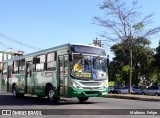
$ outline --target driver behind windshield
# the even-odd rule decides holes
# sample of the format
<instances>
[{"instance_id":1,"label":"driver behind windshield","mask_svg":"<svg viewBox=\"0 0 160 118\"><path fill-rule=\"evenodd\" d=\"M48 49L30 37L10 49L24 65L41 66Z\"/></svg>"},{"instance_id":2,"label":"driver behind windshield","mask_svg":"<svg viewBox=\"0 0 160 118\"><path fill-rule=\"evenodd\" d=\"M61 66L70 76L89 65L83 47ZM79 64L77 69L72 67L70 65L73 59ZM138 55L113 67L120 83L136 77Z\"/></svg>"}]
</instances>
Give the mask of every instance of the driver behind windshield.
<instances>
[{"instance_id":1,"label":"driver behind windshield","mask_svg":"<svg viewBox=\"0 0 160 118\"><path fill-rule=\"evenodd\" d=\"M76 63L75 63L73 68L74 72L82 72L83 70L83 65L81 64L82 60L80 60Z\"/></svg>"}]
</instances>

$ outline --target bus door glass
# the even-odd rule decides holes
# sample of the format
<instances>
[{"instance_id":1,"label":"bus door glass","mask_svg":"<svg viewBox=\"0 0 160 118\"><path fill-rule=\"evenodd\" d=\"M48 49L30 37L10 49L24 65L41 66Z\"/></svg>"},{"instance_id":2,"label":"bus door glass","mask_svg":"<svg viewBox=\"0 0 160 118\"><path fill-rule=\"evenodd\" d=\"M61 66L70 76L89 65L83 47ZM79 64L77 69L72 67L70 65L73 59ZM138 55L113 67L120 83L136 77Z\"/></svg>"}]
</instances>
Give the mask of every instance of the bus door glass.
<instances>
[{"instance_id":1,"label":"bus door glass","mask_svg":"<svg viewBox=\"0 0 160 118\"><path fill-rule=\"evenodd\" d=\"M25 87L26 93L32 93L32 84L31 80L32 72L32 62L26 62L26 70L25 83Z\"/></svg>"},{"instance_id":2,"label":"bus door glass","mask_svg":"<svg viewBox=\"0 0 160 118\"><path fill-rule=\"evenodd\" d=\"M68 55L62 55L64 56L59 56L59 86L58 84L59 88L60 92L59 90L60 95L67 96L68 86Z\"/></svg>"},{"instance_id":3,"label":"bus door glass","mask_svg":"<svg viewBox=\"0 0 160 118\"><path fill-rule=\"evenodd\" d=\"M2 79L2 86L3 90L8 91L8 86L7 88L8 84L8 76L7 78L8 72L7 65L9 64L5 63L4 63L2 67L3 67L3 70L2 74L3 72ZM1 81L1 80L0 79L0 81Z\"/></svg>"},{"instance_id":4,"label":"bus door glass","mask_svg":"<svg viewBox=\"0 0 160 118\"><path fill-rule=\"evenodd\" d=\"M9 89L9 85L11 82L11 75L12 69L10 65L8 65L8 67L7 72L8 70L7 77L7 91L11 91L12 90L11 86Z\"/></svg>"}]
</instances>

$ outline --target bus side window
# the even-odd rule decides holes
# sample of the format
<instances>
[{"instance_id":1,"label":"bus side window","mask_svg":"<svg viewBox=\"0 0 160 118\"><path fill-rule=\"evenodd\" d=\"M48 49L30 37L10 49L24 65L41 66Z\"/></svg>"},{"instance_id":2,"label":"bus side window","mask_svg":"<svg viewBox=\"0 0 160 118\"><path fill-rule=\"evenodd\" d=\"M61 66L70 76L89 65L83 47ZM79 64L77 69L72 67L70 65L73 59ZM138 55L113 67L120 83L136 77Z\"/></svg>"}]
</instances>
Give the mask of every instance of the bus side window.
<instances>
[{"instance_id":1,"label":"bus side window","mask_svg":"<svg viewBox=\"0 0 160 118\"><path fill-rule=\"evenodd\" d=\"M7 75L7 63L4 63L3 66L3 75Z\"/></svg>"},{"instance_id":2,"label":"bus side window","mask_svg":"<svg viewBox=\"0 0 160 118\"><path fill-rule=\"evenodd\" d=\"M44 66L45 68L44 64L45 66L45 55L39 55L41 56L37 56L36 59L36 71L44 71L45 70Z\"/></svg>"},{"instance_id":3,"label":"bus side window","mask_svg":"<svg viewBox=\"0 0 160 118\"><path fill-rule=\"evenodd\" d=\"M65 69L64 74L68 74L68 57L65 57L65 62L64 63Z\"/></svg>"},{"instance_id":4,"label":"bus side window","mask_svg":"<svg viewBox=\"0 0 160 118\"><path fill-rule=\"evenodd\" d=\"M55 53L53 51L52 53L48 53L47 55L47 59L46 68L48 71L55 70L56 70L56 64L55 57Z\"/></svg>"},{"instance_id":5,"label":"bus side window","mask_svg":"<svg viewBox=\"0 0 160 118\"><path fill-rule=\"evenodd\" d=\"M13 72L14 74L18 73L18 69L19 61L17 60L13 62Z\"/></svg>"},{"instance_id":6,"label":"bus side window","mask_svg":"<svg viewBox=\"0 0 160 118\"><path fill-rule=\"evenodd\" d=\"M33 65L32 63L33 72L37 71L36 70L35 67L36 69L35 65L36 67L36 57L33 57Z\"/></svg>"},{"instance_id":7,"label":"bus side window","mask_svg":"<svg viewBox=\"0 0 160 118\"><path fill-rule=\"evenodd\" d=\"M21 59L23 60L19 60L19 73L23 73L24 71L25 63L25 59Z\"/></svg>"}]
</instances>

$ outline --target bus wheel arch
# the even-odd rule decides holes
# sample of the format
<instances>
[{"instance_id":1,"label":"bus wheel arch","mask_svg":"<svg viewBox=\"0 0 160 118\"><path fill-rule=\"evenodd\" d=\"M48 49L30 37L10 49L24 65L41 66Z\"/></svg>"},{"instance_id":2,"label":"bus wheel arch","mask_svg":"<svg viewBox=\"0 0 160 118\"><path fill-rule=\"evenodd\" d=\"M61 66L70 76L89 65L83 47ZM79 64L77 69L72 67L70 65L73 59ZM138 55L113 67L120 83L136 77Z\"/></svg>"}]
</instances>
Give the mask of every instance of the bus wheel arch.
<instances>
[{"instance_id":1,"label":"bus wheel arch","mask_svg":"<svg viewBox=\"0 0 160 118\"><path fill-rule=\"evenodd\" d=\"M17 88L17 87L15 83L13 83L12 88L12 92L14 97L18 96L17 95L17 91L18 93Z\"/></svg>"},{"instance_id":2,"label":"bus wheel arch","mask_svg":"<svg viewBox=\"0 0 160 118\"><path fill-rule=\"evenodd\" d=\"M48 101L53 102L51 101L58 102L60 98L55 96L55 89L56 91L55 87L52 86L52 84L48 83L45 88L46 95L48 99Z\"/></svg>"},{"instance_id":3,"label":"bus wheel arch","mask_svg":"<svg viewBox=\"0 0 160 118\"><path fill-rule=\"evenodd\" d=\"M14 83L13 82L12 88L12 92L14 97L24 97L24 94L19 94L19 90L17 89L19 89L17 85Z\"/></svg>"},{"instance_id":4,"label":"bus wheel arch","mask_svg":"<svg viewBox=\"0 0 160 118\"><path fill-rule=\"evenodd\" d=\"M50 86L52 86L53 87L51 83L47 83L45 87L45 94L47 97L47 91Z\"/></svg>"},{"instance_id":5,"label":"bus wheel arch","mask_svg":"<svg viewBox=\"0 0 160 118\"><path fill-rule=\"evenodd\" d=\"M16 84L14 83L12 86L12 92L14 97L18 97L18 88Z\"/></svg>"}]
</instances>

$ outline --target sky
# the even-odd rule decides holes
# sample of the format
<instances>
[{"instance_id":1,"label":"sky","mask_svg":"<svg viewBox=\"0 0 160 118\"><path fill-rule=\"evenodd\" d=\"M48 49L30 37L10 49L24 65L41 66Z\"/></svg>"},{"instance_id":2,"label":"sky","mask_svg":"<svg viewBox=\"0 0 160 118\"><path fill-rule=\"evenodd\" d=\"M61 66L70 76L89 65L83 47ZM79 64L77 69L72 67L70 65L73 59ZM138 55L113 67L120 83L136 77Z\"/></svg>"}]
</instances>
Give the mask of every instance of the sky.
<instances>
[{"instance_id":1,"label":"sky","mask_svg":"<svg viewBox=\"0 0 160 118\"><path fill-rule=\"evenodd\" d=\"M104 16L104 12L98 8L100 4L101 4L103 0L0 0L0 50L10 51L11 50L21 50L26 53L30 53L38 50L29 47L20 45L22 43L26 45L38 48L44 49L64 44L69 43L78 43L91 44L93 40L97 37L98 39L105 40L98 35L105 29L97 25L93 24L93 16ZM142 15L147 15L151 13L155 13L156 14L152 17L154 22L152 26L160 26L160 10L159 6L160 2L159 0L138 0L138 4L143 7L139 10L144 14ZM151 47L156 48L158 44L160 38L156 37L153 39L151 39L152 44ZM110 46L105 48L109 55L113 56L113 52L110 52ZM12 41L8 40L8 37L13 40L19 43L15 43ZM132 0L125 0L126 2L130 2Z\"/></svg>"}]
</instances>

